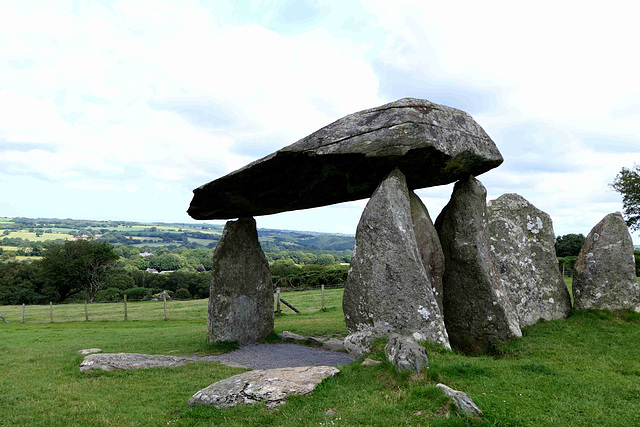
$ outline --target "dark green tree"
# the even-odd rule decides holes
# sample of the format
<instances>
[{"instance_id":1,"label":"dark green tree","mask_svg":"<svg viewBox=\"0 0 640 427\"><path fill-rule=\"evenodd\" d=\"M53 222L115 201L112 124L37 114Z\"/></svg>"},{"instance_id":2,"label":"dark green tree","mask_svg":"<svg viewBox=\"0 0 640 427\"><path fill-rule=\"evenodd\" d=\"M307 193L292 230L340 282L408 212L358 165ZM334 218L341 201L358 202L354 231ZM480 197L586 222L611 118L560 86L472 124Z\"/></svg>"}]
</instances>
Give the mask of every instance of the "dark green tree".
<instances>
[{"instance_id":1,"label":"dark green tree","mask_svg":"<svg viewBox=\"0 0 640 427\"><path fill-rule=\"evenodd\" d=\"M82 291L86 292L90 301L92 301L105 283L109 270L119 258L111 244L92 240L77 240L73 241L67 241L63 244L52 244L45 249L41 265L48 284L58 292L59 301L63 301L69 297L77 294Z\"/></svg>"},{"instance_id":2,"label":"dark green tree","mask_svg":"<svg viewBox=\"0 0 640 427\"><path fill-rule=\"evenodd\" d=\"M610 185L613 189L621 194L623 198L623 212L628 227L634 230L640 230L640 165L634 164L633 168L628 169L623 167L619 174L615 177L614 182Z\"/></svg>"},{"instance_id":3,"label":"dark green tree","mask_svg":"<svg viewBox=\"0 0 640 427\"><path fill-rule=\"evenodd\" d=\"M582 234L569 234L561 236L557 236L555 245L556 253L556 257L564 257L577 256L585 242L585 236Z\"/></svg>"}]
</instances>

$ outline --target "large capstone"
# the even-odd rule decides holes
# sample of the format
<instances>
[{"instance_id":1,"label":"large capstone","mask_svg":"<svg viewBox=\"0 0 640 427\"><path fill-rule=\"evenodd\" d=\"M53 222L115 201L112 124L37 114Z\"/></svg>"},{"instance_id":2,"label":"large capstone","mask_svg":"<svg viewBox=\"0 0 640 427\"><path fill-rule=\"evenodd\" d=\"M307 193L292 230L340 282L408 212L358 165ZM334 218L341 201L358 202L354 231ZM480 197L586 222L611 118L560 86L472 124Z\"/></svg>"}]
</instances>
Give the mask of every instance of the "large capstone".
<instances>
[{"instance_id":1,"label":"large capstone","mask_svg":"<svg viewBox=\"0 0 640 427\"><path fill-rule=\"evenodd\" d=\"M450 183L471 174L478 175L500 165L503 159L494 143L479 125L466 112L418 99L407 98L378 107L349 115L268 156L196 189L188 212L194 219L228 219L246 216L255 216L328 205L370 197L384 177L396 167L405 174L409 190Z\"/></svg>"},{"instance_id":2,"label":"large capstone","mask_svg":"<svg viewBox=\"0 0 640 427\"><path fill-rule=\"evenodd\" d=\"M480 182L471 176L456 183L451 199L437 218L435 226L438 232L445 258L445 271L443 281L443 304L445 321L451 345L455 348L468 353L485 353L494 350L496 346L522 336L515 311L509 301L501 280L490 253L486 227L486 190Z\"/></svg>"},{"instance_id":3,"label":"large capstone","mask_svg":"<svg viewBox=\"0 0 640 427\"><path fill-rule=\"evenodd\" d=\"M236 342L242 344L261 341L273 331L274 321L273 291L269 266L259 243L255 220L251 218L241 218L236 221L227 222L220 240L215 248L213 256L213 265L207 325L207 342Z\"/></svg>"},{"instance_id":4,"label":"large capstone","mask_svg":"<svg viewBox=\"0 0 640 427\"><path fill-rule=\"evenodd\" d=\"M634 249L632 239L621 213L617 212L605 216L591 231L588 235L576 261L572 288L574 296L574 307L579 310L597 309L610 310L631 309L640 312L640 297L638 283L635 272Z\"/></svg>"},{"instance_id":5,"label":"large capstone","mask_svg":"<svg viewBox=\"0 0 640 427\"><path fill-rule=\"evenodd\" d=\"M538 209L518 194L504 194L497 199L489 202L487 208L488 231L491 254L499 271L505 291L519 319L520 327L536 324L540 319L552 320L566 317L571 309L570 294L559 271L555 248L555 235L551 218L548 214Z\"/></svg>"},{"instance_id":6,"label":"large capstone","mask_svg":"<svg viewBox=\"0 0 640 427\"><path fill-rule=\"evenodd\" d=\"M441 313L433 291L434 285L431 281L423 263L423 259L418 248L416 236L424 233L414 227L428 227L428 222L422 220L415 225L412 218L411 197L403 174L397 168L382 181L366 206L357 228L354 253L346 281L343 302L343 309L348 330L352 334L344 341L347 350L361 346L361 340L369 340L395 332L442 345L449 349L447 333Z\"/></svg>"}]
</instances>

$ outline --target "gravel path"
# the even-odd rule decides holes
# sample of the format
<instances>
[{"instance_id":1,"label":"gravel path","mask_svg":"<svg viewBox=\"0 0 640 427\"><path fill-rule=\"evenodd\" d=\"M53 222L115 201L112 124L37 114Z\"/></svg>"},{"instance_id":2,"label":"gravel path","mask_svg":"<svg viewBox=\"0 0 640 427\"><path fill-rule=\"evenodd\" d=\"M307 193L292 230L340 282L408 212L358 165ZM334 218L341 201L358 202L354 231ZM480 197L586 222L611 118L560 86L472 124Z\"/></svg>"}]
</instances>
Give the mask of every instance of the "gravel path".
<instances>
[{"instance_id":1,"label":"gravel path","mask_svg":"<svg viewBox=\"0 0 640 427\"><path fill-rule=\"evenodd\" d=\"M207 356L188 358L193 360L230 362L254 369L270 369L288 367L313 366L333 366L351 363L354 359L346 353L333 351L302 345L283 343L285 344L265 344L247 345L235 351L216 356Z\"/></svg>"}]
</instances>

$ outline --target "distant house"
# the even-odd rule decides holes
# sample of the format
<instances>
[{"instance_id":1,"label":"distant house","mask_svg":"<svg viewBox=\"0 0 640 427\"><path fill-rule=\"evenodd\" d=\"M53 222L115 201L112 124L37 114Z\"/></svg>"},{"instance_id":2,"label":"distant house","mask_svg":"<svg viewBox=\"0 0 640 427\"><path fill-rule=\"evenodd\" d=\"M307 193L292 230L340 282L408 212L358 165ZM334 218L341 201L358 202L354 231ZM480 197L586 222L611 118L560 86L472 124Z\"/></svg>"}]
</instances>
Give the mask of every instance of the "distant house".
<instances>
[{"instance_id":1,"label":"distant house","mask_svg":"<svg viewBox=\"0 0 640 427\"><path fill-rule=\"evenodd\" d=\"M90 240L94 238L86 234L83 234L75 237L73 237L69 240Z\"/></svg>"},{"instance_id":2,"label":"distant house","mask_svg":"<svg viewBox=\"0 0 640 427\"><path fill-rule=\"evenodd\" d=\"M158 274L159 274L159 271L153 268L148 268L145 270L147 273Z\"/></svg>"},{"instance_id":3,"label":"distant house","mask_svg":"<svg viewBox=\"0 0 640 427\"><path fill-rule=\"evenodd\" d=\"M153 254L148 252L144 252L139 254L141 255L139 256L146 257L153 255Z\"/></svg>"}]
</instances>

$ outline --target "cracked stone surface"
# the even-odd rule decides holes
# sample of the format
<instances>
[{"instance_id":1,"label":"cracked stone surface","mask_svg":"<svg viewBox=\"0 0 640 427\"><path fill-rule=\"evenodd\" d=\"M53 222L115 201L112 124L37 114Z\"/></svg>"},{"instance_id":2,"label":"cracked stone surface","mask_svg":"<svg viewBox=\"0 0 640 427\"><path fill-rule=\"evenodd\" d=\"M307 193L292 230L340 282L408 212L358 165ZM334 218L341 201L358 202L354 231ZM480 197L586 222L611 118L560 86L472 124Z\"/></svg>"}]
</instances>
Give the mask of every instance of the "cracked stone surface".
<instances>
[{"instance_id":1,"label":"cracked stone surface","mask_svg":"<svg viewBox=\"0 0 640 427\"><path fill-rule=\"evenodd\" d=\"M597 309L606 310L612 310L631 309L640 312L640 297L638 283L635 274L635 263L633 242L625 222L620 212L615 212L607 215L590 231L576 261L572 288L574 295L574 307L579 310Z\"/></svg>"},{"instance_id":2,"label":"cracked stone surface","mask_svg":"<svg viewBox=\"0 0 640 427\"><path fill-rule=\"evenodd\" d=\"M517 316L508 298L500 277L490 253L489 241L487 235L486 206L486 189L475 177L469 177L456 183L450 200L436 220L436 225L445 258L445 272L443 280L443 302L445 322L452 347L467 353L488 353L497 345L522 337Z\"/></svg>"},{"instance_id":3,"label":"cracked stone surface","mask_svg":"<svg viewBox=\"0 0 640 427\"><path fill-rule=\"evenodd\" d=\"M353 354L361 355L374 337L397 333L404 335L413 335L416 340L424 340L450 348L443 318L433 291L435 286L426 270L416 236L423 234L422 228L431 227L429 233L432 237L436 234L426 212L419 215L416 211L425 208L422 204L414 204L414 214L412 216L411 198L404 175L396 168L382 181L365 208L356 231L355 247L346 282L343 299L343 310L350 335L344 340L345 348ZM416 216L421 218L418 223L413 223ZM424 242L429 239L420 239Z\"/></svg>"},{"instance_id":4,"label":"cracked stone surface","mask_svg":"<svg viewBox=\"0 0 640 427\"><path fill-rule=\"evenodd\" d=\"M336 375L340 371L336 368L327 366L318 367L304 367L249 371L217 382L195 393L188 401L187 406L209 405L220 409L234 407L238 405L248 405L265 402L269 408L285 403L286 397L292 394L309 395L323 379Z\"/></svg>"},{"instance_id":5,"label":"cracked stone surface","mask_svg":"<svg viewBox=\"0 0 640 427\"><path fill-rule=\"evenodd\" d=\"M195 189L188 213L195 219L225 219L264 215L328 205L370 197L384 177L395 168L399 168L405 175L410 190L454 182L470 174L479 175L501 164L503 159L495 144L471 116L460 110L419 99L406 98L382 106L348 115L302 139L238 170Z\"/></svg>"},{"instance_id":6,"label":"cracked stone surface","mask_svg":"<svg viewBox=\"0 0 640 427\"><path fill-rule=\"evenodd\" d=\"M488 202L487 217L490 251L500 275L506 293L518 316L520 327L532 325L541 319L550 320L565 318L571 309L570 295L559 270L555 249L555 235L551 218L548 214L538 209L518 194L504 194L495 200Z\"/></svg>"}]
</instances>

